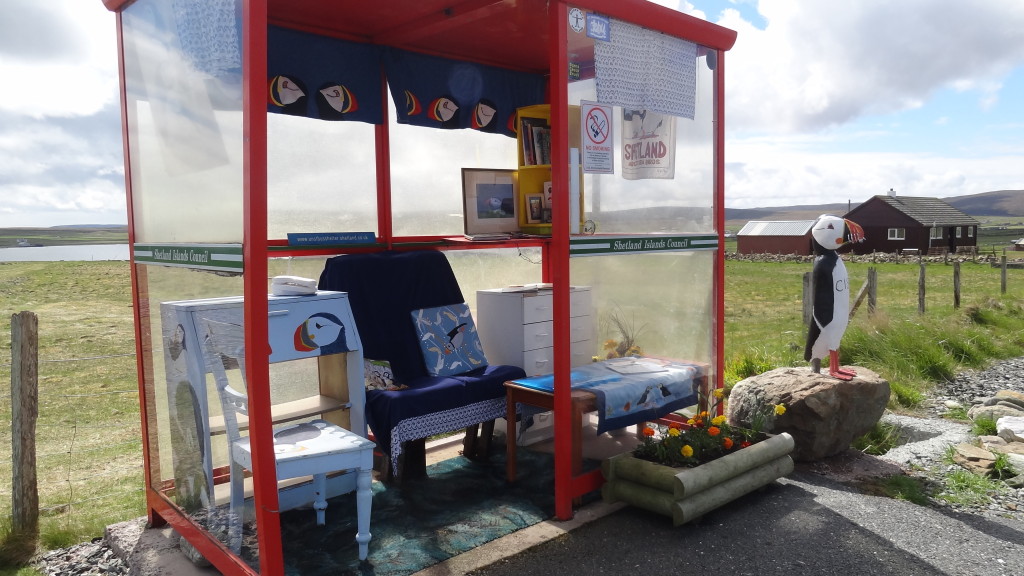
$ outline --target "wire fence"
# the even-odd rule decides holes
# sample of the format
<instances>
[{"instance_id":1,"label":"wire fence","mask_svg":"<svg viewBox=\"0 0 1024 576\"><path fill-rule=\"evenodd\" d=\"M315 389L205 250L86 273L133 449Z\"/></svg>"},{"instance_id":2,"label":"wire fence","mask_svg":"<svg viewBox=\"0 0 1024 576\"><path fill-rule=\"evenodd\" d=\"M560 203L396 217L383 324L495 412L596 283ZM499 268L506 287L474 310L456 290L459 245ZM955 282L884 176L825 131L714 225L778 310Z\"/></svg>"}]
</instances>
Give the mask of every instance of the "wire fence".
<instances>
[{"instance_id":1,"label":"wire fence","mask_svg":"<svg viewBox=\"0 0 1024 576\"><path fill-rule=\"evenodd\" d=\"M144 515L143 459L138 394L135 384L134 353L93 355L69 358L38 357L37 337L19 331L12 317L12 362L0 364L0 374L10 371L11 392L0 399L0 430L13 441L0 450L4 460L0 465L0 508L11 521L12 532L43 534L63 533L74 539L88 533L102 532L104 526ZM111 385L107 377L95 377L122 362L120 385ZM35 510L22 510L27 501Z\"/></svg>"}]
</instances>

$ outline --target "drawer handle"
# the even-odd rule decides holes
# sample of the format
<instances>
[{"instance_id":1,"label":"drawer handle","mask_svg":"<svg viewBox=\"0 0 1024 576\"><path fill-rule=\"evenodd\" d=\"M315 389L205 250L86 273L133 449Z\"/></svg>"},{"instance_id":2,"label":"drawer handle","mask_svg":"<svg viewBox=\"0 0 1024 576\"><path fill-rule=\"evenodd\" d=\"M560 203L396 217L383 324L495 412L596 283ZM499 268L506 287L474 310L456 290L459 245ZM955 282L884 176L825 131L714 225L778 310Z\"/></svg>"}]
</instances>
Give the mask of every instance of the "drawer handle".
<instances>
[{"instance_id":1,"label":"drawer handle","mask_svg":"<svg viewBox=\"0 0 1024 576\"><path fill-rule=\"evenodd\" d=\"M539 360L535 361L535 363L536 366L543 366L548 364L549 362L549 360Z\"/></svg>"},{"instance_id":2,"label":"drawer handle","mask_svg":"<svg viewBox=\"0 0 1024 576\"><path fill-rule=\"evenodd\" d=\"M552 334L551 333L545 332L537 332L539 333L535 333L535 337L539 337L544 338L548 337Z\"/></svg>"},{"instance_id":3,"label":"drawer handle","mask_svg":"<svg viewBox=\"0 0 1024 576\"><path fill-rule=\"evenodd\" d=\"M289 314L291 312L288 310L274 310L268 312L268 317L276 316L280 316Z\"/></svg>"}]
</instances>

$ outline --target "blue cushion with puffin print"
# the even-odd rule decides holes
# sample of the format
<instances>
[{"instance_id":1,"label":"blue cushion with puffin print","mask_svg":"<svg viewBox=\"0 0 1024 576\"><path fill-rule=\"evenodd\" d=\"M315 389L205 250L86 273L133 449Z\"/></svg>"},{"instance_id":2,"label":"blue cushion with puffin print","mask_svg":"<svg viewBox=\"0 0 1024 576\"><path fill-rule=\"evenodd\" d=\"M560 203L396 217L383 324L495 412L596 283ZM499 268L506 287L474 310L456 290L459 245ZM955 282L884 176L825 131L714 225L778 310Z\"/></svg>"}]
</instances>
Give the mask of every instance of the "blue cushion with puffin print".
<instances>
[{"instance_id":1,"label":"blue cushion with puffin print","mask_svg":"<svg viewBox=\"0 0 1024 576\"><path fill-rule=\"evenodd\" d=\"M412 310L411 315L418 336L426 370L432 376L453 376L486 366L487 362L469 307L465 302L457 304Z\"/></svg>"}]
</instances>

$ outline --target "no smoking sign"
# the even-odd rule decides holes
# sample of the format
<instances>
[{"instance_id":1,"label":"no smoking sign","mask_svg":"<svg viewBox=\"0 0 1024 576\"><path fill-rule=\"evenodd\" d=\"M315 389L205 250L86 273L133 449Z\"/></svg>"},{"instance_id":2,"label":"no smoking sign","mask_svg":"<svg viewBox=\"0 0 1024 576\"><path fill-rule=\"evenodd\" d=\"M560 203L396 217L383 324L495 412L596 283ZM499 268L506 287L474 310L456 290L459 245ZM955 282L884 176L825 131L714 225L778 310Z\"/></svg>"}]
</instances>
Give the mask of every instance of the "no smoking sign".
<instances>
[{"instance_id":1,"label":"no smoking sign","mask_svg":"<svg viewBox=\"0 0 1024 576\"><path fill-rule=\"evenodd\" d=\"M582 156L583 172L588 173L597 173L610 174L614 172L613 137L613 127L611 119L611 107L592 102L581 102L581 110L582 120L581 124L583 145Z\"/></svg>"}]
</instances>

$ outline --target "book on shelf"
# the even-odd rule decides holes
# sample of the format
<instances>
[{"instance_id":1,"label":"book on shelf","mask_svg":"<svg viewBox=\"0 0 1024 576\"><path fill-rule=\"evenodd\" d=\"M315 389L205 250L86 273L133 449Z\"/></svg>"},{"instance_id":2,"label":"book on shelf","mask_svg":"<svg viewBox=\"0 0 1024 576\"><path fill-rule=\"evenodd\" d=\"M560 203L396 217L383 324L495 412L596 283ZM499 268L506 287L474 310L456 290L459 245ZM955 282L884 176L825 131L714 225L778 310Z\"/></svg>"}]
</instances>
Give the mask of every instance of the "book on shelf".
<instances>
[{"instance_id":1,"label":"book on shelf","mask_svg":"<svg viewBox=\"0 0 1024 576\"><path fill-rule=\"evenodd\" d=\"M527 166L550 163L550 127L544 118L524 117L520 119L520 139L522 143L523 159L523 164ZM546 157L548 161L544 163L544 140L548 140Z\"/></svg>"}]
</instances>

